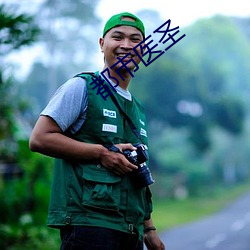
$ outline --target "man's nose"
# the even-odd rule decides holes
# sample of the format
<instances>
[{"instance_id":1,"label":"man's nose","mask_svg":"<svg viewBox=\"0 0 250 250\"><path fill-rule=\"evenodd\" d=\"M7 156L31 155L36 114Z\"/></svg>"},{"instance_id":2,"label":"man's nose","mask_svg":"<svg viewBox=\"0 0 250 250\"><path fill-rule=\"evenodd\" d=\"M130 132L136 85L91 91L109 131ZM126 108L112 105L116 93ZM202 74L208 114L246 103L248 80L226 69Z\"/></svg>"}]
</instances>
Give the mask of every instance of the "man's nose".
<instances>
[{"instance_id":1,"label":"man's nose","mask_svg":"<svg viewBox=\"0 0 250 250\"><path fill-rule=\"evenodd\" d=\"M133 48L132 43L130 40L131 39L124 39L121 44L121 48L126 49L132 49Z\"/></svg>"}]
</instances>

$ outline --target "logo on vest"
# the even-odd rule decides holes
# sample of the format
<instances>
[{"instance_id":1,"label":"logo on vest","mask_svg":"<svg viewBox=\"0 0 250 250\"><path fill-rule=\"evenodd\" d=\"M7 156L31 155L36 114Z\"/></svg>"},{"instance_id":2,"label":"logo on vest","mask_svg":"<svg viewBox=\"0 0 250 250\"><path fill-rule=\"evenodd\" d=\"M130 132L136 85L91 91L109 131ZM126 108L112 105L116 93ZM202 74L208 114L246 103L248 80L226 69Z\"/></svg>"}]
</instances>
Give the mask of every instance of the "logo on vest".
<instances>
[{"instance_id":1,"label":"logo on vest","mask_svg":"<svg viewBox=\"0 0 250 250\"><path fill-rule=\"evenodd\" d=\"M103 124L102 127L102 131L110 132L117 133L117 126L116 125L108 124Z\"/></svg>"},{"instance_id":2,"label":"logo on vest","mask_svg":"<svg viewBox=\"0 0 250 250\"><path fill-rule=\"evenodd\" d=\"M145 126L145 122L140 119L141 120L139 120L142 125Z\"/></svg>"},{"instance_id":3,"label":"logo on vest","mask_svg":"<svg viewBox=\"0 0 250 250\"><path fill-rule=\"evenodd\" d=\"M111 117L112 118L116 118L116 111L109 110L107 109L103 109L103 116Z\"/></svg>"},{"instance_id":4,"label":"logo on vest","mask_svg":"<svg viewBox=\"0 0 250 250\"><path fill-rule=\"evenodd\" d=\"M140 130L140 134L143 136L147 137L147 131L145 129L141 128Z\"/></svg>"}]
</instances>

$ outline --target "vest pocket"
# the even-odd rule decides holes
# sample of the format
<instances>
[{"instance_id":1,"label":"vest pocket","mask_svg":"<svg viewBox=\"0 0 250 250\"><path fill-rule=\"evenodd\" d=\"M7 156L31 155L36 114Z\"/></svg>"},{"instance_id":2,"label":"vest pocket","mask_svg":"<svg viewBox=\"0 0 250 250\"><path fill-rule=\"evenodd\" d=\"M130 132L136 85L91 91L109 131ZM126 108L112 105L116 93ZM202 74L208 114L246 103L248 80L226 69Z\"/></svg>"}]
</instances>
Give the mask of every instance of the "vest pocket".
<instances>
[{"instance_id":1,"label":"vest pocket","mask_svg":"<svg viewBox=\"0 0 250 250\"><path fill-rule=\"evenodd\" d=\"M108 210L114 211L118 211L120 206L121 188L120 184L121 180L121 177L115 175L103 167L99 165L93 165L89 166L84 166L82 175L83 181L83 186L82 205L94 209Z\"/></svg>"}]
</instances>

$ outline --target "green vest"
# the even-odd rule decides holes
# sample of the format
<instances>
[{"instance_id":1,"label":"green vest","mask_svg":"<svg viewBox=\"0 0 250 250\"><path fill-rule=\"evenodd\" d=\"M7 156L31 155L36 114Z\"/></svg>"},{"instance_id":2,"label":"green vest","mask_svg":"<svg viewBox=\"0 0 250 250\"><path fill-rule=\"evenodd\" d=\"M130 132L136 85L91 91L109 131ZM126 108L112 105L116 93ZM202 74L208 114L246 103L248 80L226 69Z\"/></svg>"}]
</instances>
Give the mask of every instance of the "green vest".
<instances>
[{"instance_id":1,"label":"green vest","mask_svg":"<svg viewBox=\"0 0 250 250\"><path fill-rule=\"evenodd\" d=\"M78 162L60 159L56 159L54 170L50 203L48 217L48 226L57 227L68 225L74 225L97 226L109 228L129 233L139 233L141 239L143 235L143 224L145 219L149 219L152 211L151 195L148 188L137 189L129 175L117 176L102 166L97 162L90 161ZM89 143L104 144L111 143L115 144L122 143L135 143L139 142L124 119L121 115L110 97L107 97L106 102L100 95L96 95L96 92L90 84L92 81L90 74L81 75L86 79L88 94L88 100L87 117L83 125L77 133L69 136L76 140ZM129 101L118 94L114 93L121 107L132 120L139 131L143 140L144 144L148 145L146 121L144 111L140 103L133 97L133 101Z\"/></svg>"}]
</instances>

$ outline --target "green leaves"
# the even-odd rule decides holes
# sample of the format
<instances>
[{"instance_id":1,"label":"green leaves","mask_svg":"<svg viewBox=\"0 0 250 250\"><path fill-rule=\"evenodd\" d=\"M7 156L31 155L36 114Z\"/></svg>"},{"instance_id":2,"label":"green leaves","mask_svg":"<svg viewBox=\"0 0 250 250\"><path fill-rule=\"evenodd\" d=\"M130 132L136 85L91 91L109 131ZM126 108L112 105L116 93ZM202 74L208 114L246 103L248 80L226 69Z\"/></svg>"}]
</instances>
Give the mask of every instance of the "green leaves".
<instances>
[{"instance_id":1,"label":"green leaves","mask_svg":"<svg viewBox=\"0 0 250 250\"><path fill-rule=\"evenodd\" d=\"M246 116L246 110L242 103L243 102L239 99L227 97L223 97L218 100L218 102L214 104L213 111L213 116L214 120L216 120L217 124L228 131L233 134L238 134L242 132L244 123L244 120Z\"/></svg>"},{"instance_id":2,"label":"green leaves","mask_svg":"<svg viewBox=\"0 0 250 250\"><path fill-rule=\"evenodd\" d=\"M149 121L154 123L156 121L168 126L169 125L175 128L187 128L190 134L189 138L193 146L201 153L206 152L213 143L209 135L210 131L215 127L218 126L234 135L242 133L244 123L247 116L250 111L246 109L246 104L250 104L249 99L247 94L250 90L250 63L249 59L250 55L250 46L245 35L234 23L232 18L220 16L216 16L212 18L199 20L194 25L190 26L183 31L186 35L185 39L171 48L167 53L163 55L147 68L142 68L138 74L138 78L142 79L141 85L133 87L138 96L144 102L148 115Z\"/></svg>"},{"instance_id":3,"label":"green leaves","mask_svg":"<svg viewBox=\"0 0 250 250\"><path fill-rule=\"evenodd\" d=\"M33 22L33 17L25 14L21 14L17 15L11 12L12 11L2 4L0 7L0 55L5 55L9 53L13 50L17 49L25 45L29 45L34 42L37 37L39 33L39 29Z\"/></svg>"},{"instance_id":4,"label":"green leaves","mask_svg":"<svg viewBox=\"0 0 250 250\"><path fill-rule=\"evenodd\" d=\"M16 128L16 123L19 112L20 97L18 95L16 90L18 86L14 86L14 79L8 75L12 73L4 73L8 66L0 64L0 115L1 113L0 122L0 160L9 161L15 161L16 154L17 148L15 135L14 135ZM34 42L38 35L39 31L37 27L33 22L33 17L25 14L15 14L8 8L2 4L0 7L0 58L5 56L14 50L21 48L25 45L29 45Z\"/></svg>"}]
</instances>

